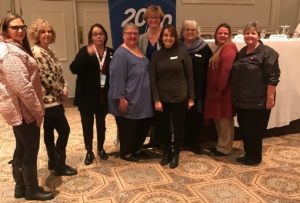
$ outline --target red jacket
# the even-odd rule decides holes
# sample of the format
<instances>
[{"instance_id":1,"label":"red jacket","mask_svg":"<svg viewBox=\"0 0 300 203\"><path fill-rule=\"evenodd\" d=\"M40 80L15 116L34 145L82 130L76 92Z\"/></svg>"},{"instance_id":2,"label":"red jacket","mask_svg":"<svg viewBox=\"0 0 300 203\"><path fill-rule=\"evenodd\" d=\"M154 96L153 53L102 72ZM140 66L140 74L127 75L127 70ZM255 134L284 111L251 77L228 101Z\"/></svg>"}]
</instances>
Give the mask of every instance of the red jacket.
<instances>
[{"instance_id":1,"label":"red jacket","mask_svg":"<svg viewBox=\"0 0 300 203\"><path fill-rule=\"evenodd\" d=\"M233 63L236 57L238 51L234 43L226 43L220 52L219 56L218 61L214 68L210 66L208 70L207 81L207 92L204 111L204 117L208 119L233 118L234 114L232 100L232 94L230 80L229 80Z\"/></svg>"}]
</instances>

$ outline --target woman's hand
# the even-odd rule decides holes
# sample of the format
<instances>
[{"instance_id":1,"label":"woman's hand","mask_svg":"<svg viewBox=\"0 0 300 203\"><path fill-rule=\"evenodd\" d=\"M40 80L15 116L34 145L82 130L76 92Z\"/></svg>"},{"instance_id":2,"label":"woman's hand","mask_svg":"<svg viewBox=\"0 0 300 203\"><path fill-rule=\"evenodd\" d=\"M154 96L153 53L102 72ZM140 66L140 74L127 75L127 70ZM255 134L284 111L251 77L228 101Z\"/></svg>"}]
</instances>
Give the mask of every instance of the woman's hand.
<instances>
[{"instance_id":1,"label":"woman's hand","mask_svg":"<svg viewBox=\"0 0 300 203\"><path fill-rule=\"evenodd\" d=\"M89 44L87 47L87 51L90 56L94 55L95 53L94 45L93 44Z\"/></svg>"},{"instance_id":2,"label":"woman's hand","mask_svg":"<svg viewBox=\"0 0 300 203\"><path fill-rule=\"evenodd\" d=\"M274 95L270 95L267 97L266 108L266 109L270 109L274 107L275 105L275 95L273 94Z\"/></svg>"},{"instance_id":3,"label":"woman's hand","mask_svg":"<svg viewBox=\"0 0 300 203\"><path fill-rule=\"evenodd\" d=\"M160 101L156 101L155 104L155 110L158 111L162 112L163 110L162 103Z\"/></svg>"},{"instance_id":4,"label":"woman's hand","mask_svg":"<svg viewBox=\"0 0 300 203\"><path fill-rule=\"evenodd\" d=\"M120 98L119 101L119 111L123 113L127 112L128 108L128 101L124 98Z\"/></svg>"},{"instance_id":5,"label":"woman's hand","mask_svg":"<svg viewBox=\"0 0 300 203\"><path fill-rule=\"evenodd\" d=\"M36 122L36 126L39 128L40 128L43 121L43 117L44 118L42 115L41 117L37 118Z\"/></svg>"},{"instance_id":6,"label":"woman's hand","mask_svg":"<svg viewBox=\"0 0 300 203\"><path fill-rule=\"evenodd\" d=\"M188 109L191 109L194 105L194 100L193 99L189 99L188 102Z\"/></svg>"},{"instance_id":7,"label":"woman's hand","mask_svg":"<svg viewBox=\"0 0 300 203\"><path fill-rule=\"evenodd\" d=\"M266 105L266 109L270 109L274 107L275 103L275 99L276 87L272 85L268 85L267 90L267 98Z\"/></svg>"}]
</instances>

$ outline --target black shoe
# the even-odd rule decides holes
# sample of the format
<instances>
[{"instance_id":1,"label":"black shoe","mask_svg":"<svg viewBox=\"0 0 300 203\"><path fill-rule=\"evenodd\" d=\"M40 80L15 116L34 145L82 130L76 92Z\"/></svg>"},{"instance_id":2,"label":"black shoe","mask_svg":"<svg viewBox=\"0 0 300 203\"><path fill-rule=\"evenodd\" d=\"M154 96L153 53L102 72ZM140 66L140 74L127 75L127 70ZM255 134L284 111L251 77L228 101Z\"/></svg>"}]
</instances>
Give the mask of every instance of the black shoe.
<instances>
[{"instance_id":1,"label":"black shoe","mask_svg":"<svg viewBox=\"0 0 300 203\"><path fill-rule=\"evenodd\" d=\"M104 149L100 149L99 151L98 149L98 153L99 157L103 160L107 160L108 159L108 155L106 153Z\"/></svg>"},{"instance_id":2,"label":"black shoe","mask_svg":"<svg viewBox=\"0 0 300 203\"><path fill-rule=\"evenodd\" d=\"M262 162L260 160L256 160L249 158L242 162L243 165L254 166L258 165Z\"/></svg>"},{"instance_id":3,"label":"black shoe","mask_svg":"<svg viewBox=\"0 0 300 203\"><path fill-rule=\"evenodd\" d=\"M38 186L37 172L37 168L36 164L32 165L24 165L22 166L23 170L23 176L25 187L25 200L40 200L44 201L45 200L49 200L54 198L54 193L50 192L51 191L46 191L41 187Z\"/></svg>"},{"instance_id":4,"label":"black shoe","mask_svg":"<svg viewBox=\"0 0 300 203\"><path fill-rule=\"evenodd\" d=\"M246 161L247 158L244 154L244 156L236 158L236 162L242 163L242 162Z\"/></svg>"},{"instance_id":5,"label":"black shoe","mask_svg":"<svg viewBox=\"0 0 300 203\"><path fill-rule=\"evenodd\" d=\"M173 155L172 159L170 163L170 168L173 169L177 167L178 165L179 159L179 155L180 154L177 153L173 154Z\"/></svg>"},{"instance_id":6,"label":"black shoe","mask_svg":"<svg viewBox=\"0 0 300 203\"><path fill-rule=\"evenodd\" d=\"M210 154L217 157L226 156L226 154L217 150L216 148L212 148L210 151Z\"/></svg>"},{"instance_id":7,"label":"black shoe","mask_svg":"<svg viewBox=\"0 0 300 203\"><path fill-rule=\"evenodd\" d=\"M92 153L94 152L88 152L86 155L84 162L85 165L89 165L92 164L92 163L95 158L94 154Z\"/></svg>"},{"instance_id":8,"label":"black shoe","mask_svg":"<svg viewBox=\"0 0 300 203\"><path fill-rule=\"evenodd\" d=\"M54 194L53 193L49 191L45 191L42 187L36 186L37 187L26 188L25 196L25 200L39 200L43 201L46 200L50 200L54 198Z\"/></svg>"},{"instance_id":9,"label":"black shoe","mask_svg":"<svg viewBox=\"0 0 300 203\"><path fill-rule=\"evenodd\" d=\"M135 157L131 154L127 155L121 155L120 158L127 161L134 162L138 162L139 160L139 158Z\"/></svg>"},{"instance_id":10,"label":"black shoe","mask_svg":"<svg viewBox=\"0 0 300 203\"><path fill-rule=\"evenodd\" d=\"M172 159L172 154L170 153L165 153L164 152L163 157L160 162L161 165L163 166L169 163L170 163L170 162Z\"/></svg>"},{"instance_id":11,"label":"black shoe","mask_svg":"<svg viewBox=\"0 0 300 203\"><path fill-rule=\"evenodd\" d=\"M77 170L76 169L69 166L65 164L64 165L55 169L55 176L72 176L77 174Z\"/></svg>"}]
</instances>

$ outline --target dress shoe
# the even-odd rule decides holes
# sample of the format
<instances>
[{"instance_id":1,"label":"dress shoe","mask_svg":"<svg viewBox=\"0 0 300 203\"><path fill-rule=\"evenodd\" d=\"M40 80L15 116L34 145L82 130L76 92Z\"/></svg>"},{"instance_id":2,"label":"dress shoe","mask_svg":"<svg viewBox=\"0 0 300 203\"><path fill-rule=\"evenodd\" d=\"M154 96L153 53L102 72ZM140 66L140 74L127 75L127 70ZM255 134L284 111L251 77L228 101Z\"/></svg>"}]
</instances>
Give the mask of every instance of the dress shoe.
<instances>
[{"instance_id":1,"label":"dress shoe","mask_svg":"<svg viewBox=\"0 0 300 203\"><path fill-rule=\"evenodd\" d=\"M170 163L170 162L172 159L172 154L170 153L165 153L164 152L163 157L160 162L161 165L163 166L169 163Z\"/></svg>"},{"instance_id":2,"label":"dress shoe","mask_svg":"<svg viewBox=\"0 0 300 203\"><path fill-rule=\"evenodd\" d=\"M180 154L176 153L175 154L174 153L170 163L170 168L173 169L177 167L178 165L179 159L179 155Z\"/></svg>"},{"instance_id":3,"label":"dress shoe","mask_svg":"<svg viewBox=\"0 0 300 203\"><path fill-rule=\"evenodd\" d=\"M100 149L99 151L98 149L98 153L99 157L103 160L107 160L108 159L108 155L106 153L104 149Z\"/></svg>"},{"instance_id":4,"label":"dress shoe","mask_svg":"<svg viewBox=\"0 0 300 203\"><path fill-rule=\"evenodd\" d=\"M213 156L219 157L224 156L226 156L226 154L217 150L216 148L212 148L210 151L210 154Z\"/></svg>"},{"instance_id":5,"label":"dress shoe","mask_svg":"<svg viewBox=\"0 0 300 203\"><path fill-rule=\"evenodd\" d=\"M236 158L236 162L242 163L242 162L246 161L247 158L244 154L244 156Z\"/></svg>"},{"instance_id":6,"label":"dress shoe","mask_svg":"<svg viewBox=\"0 0 300 203\"><path fill-rule=\"evenodd\" d=\"M256 160L249 158L246 159L246 160L242 162L243 165L254 166L258 165L262 162L260 160Z\"/></svg>"},{"instance_id":7,"label":"dress shoe","mask_svg":"<svg viewBox=\"0 0 300 203\"><path fill-rule=\"evenodd\" d=\"M92 152L88 152L86 155L84 162L85 165L90 165L93 161L95 158L94 154Z\"/></svg>"},{"instance_id":8,"label":"dress shoe","mask_svg":"<svg viewBox=\"0 0 300 203\"><path fill-rule=\"evenodd\" d=\"M65 164L61 165L63 166L57 167L55 169L55 176L72 176L77 174L77 170L74 168L72 168L72 167Z\"/></svg>"},{"instance_id":9,"label":"dress shoe","mask_svg":"<svg viewBox=\"0 0 300 203\"><path fill-rule=\"evenodd\" d=\"M132 162L138 162L139 160L139 158L135 157L131 154L127 155L121 155L120 158L127 161Z\"/></svg>"}]
</instances>

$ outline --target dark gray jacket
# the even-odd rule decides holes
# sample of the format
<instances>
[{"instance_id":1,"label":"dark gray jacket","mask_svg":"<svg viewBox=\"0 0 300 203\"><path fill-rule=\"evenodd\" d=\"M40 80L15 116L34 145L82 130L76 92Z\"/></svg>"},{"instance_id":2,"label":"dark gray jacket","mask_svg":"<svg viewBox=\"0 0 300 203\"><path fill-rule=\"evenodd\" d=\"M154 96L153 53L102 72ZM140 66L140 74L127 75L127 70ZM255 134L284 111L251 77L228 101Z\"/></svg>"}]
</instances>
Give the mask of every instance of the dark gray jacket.
<instances>
[{"instance_id":1,"label":"dark gray jacket","mask_svg":"<svg viewBox=\"0 0 300 203\"><path fill-rule=\"evenodd\" d=\"M266 108L267 88L268 85L276 86L279 81L280 71L278 62L279 54L273 49L265 45L260 41L260 45L250 54L246 54L246 47L242 48L239 52L236 60L234 63L232 70L232 85L233 103L235 108L244 109L262 109Z\"/></svg>"}]
</instances>

